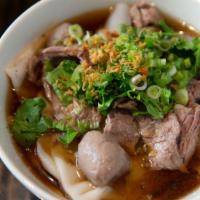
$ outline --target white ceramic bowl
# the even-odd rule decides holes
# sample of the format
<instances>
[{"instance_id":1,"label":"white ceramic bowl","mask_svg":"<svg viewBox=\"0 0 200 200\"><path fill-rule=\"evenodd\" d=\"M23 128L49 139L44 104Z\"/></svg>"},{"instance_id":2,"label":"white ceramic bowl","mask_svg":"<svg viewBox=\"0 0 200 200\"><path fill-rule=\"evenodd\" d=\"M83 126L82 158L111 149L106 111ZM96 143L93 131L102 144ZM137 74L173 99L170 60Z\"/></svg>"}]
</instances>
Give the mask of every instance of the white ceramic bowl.
<instances>
[{"instance_id":1,"label":"white ceramic bowl","mask_svg":"<svg viewBox=\"0 0 200 200\"><path fill-rule=\"evenodd\" d=\"M36 178L32 174L20 158L14 147L7 127L5 114L7 87L7 80L4 71L5 67L30 43L51 27L64 20L71 17L76 16L82 13L96 9L107 7L115 4L118 0L42 0L29 9L24 13L9 27L0 40L0 67L1 71L0 76L0 89L1 93L0 98L0 120L1 124L0 129L0 156L3 162L18 180L32 192L41 199L50 200L63 199L54 193ZM200 0L153 0L157 5L159 7L167 13L184 21L200 30ZM193 200L200 200L200 189L197 190L185 197L184 199ZM131 0L127 1L131 3Z\"/></svg>"}]
</instances>

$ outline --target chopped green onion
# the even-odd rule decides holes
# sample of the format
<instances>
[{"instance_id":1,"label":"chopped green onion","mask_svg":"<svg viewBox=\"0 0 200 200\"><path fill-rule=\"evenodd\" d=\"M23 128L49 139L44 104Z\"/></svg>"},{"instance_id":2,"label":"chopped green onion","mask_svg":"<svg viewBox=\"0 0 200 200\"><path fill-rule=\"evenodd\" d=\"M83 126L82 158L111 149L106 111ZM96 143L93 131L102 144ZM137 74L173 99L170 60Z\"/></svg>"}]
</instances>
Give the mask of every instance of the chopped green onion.
<instances>
[{"instance_id":1,"label":"chopped green onion","mask_svg":"<svg viewBox=\"0 0 200 200\"><path fill-rule=\"evenodd\" d=\"M150 59L153 59L155 55L154 56L154 52L149 52L147 56L149 60Z\"/></svg>"},{"instance_id":2,"label":"chopped green onion","mask_svg":"<svg viewBox=\"0 0 200 200\"><path fill-rule=\"evenodd\" d=\"M185 60L184 58L184 64L186 68L190 68L191 66L191 62L190 58L186 58Z\"/></svg>"},{"instance_id":3,"label":"chopped green onion","mask_svg":"<svg viewBox=\"0 0 200 200\"><path fill-rule=\"evenodd\" d=\"M66 130L68 131L64 133L65 134L60 137L59 136L59 140L62 144L67 145L71 143L76 137L78 134L78 132L72 129L68 129L70 130Z\"/></svg>"},{"instance_id":4,"label":"chopped green onion","mask_svg":"<svg viewBox=\"0 0 200 200\"><path fill-rule=\"evenodd\" d=\"M81 43L82 38L84 34L83 30L80 25L76 24L75 25L71 25L69 28L69 32L70 36L74 38L80 43Z\"/></svg>"},{"instance_id":5,"label":"chopped green onion","mask_svg":"<svg viewBox=\"0 0 200 200\"><path fill-rule=\"evenodd\" d=\"M170 53L168 57L169 62L170 61L173 61L175 57L176 56L172 53Z\"/></svg>"},{"instance_id":6,"label":"chopped green onion","mask_svg":"<svg viewBox=\"0 0 200 200\"><path fill-rule=\"evenodd\" d=\"M83 41L88 41L90 39L91 35L89 31L86 31L86 33L83 39Z\"/></svg>"},{"instance_id":7,"label":"chopped green onion","mask_svg":"<svg viewBox=\"0 0 200 200\"><path fill-rule=\"evenodd\" d=\"M174 76L176 74L177 70L175 66L173 64L173 66L168 73L169 73L170 76Z\"/></svg>"},{"instance_id":8,"label":"chopped green onion","mask_svg":"<svg viewBox=\"0 0 200 200\"><path fill-rule=\"evenodd\" d=\"M83 134L83 133L87 132L90 128L90 124L87 122L82 121L78 120L77 121L77 126L79 133Z\"/></svg>"},{"instance_id":9,"label":"chopped green onion","mask_svg":"<svg viewBox=\"0 0 200 200\"><path fill-rule=\"evenodd\" d=\"M147 81L142 79L142 75L138 74L137 75L131 78L130 84L131 88L141 91L146 89L147 87Z\"/></svg>"},{"instance_id":10,"label":"chopped green onion","mask_svg":"<svg viewBox=\"0 0 200 200\"><path fill-rule=\"evenodd\" d=\"M164 58L160 59L160 64L163 65L161 66L166 65L166 60L167 59Z\"/></svg>"},{"instance_id":11,"label":"chopped green onion","mask_svg":"<svg viewBox=\"0 0 200 200\"><path fill-rule=\"evenodd\" d=\"M161 94L161 90L162 90L159 86L155 85L150 86L147 90L147 96L151 98L152 99L158 99L159 98Z\"/></svg>"},{"instance_id":12,"label":"chopped green onion","mask_svg":"<svg viewBox=\"0 0 200 200\"><path fill-rule=\"evenodd\" d=\"M175 99L176 103L184 105L188 105L187 104L189 100L188 92L186 88L182 88L184 89L180 89L176 91L175 95Z\"/></svg>"}]
</instances>

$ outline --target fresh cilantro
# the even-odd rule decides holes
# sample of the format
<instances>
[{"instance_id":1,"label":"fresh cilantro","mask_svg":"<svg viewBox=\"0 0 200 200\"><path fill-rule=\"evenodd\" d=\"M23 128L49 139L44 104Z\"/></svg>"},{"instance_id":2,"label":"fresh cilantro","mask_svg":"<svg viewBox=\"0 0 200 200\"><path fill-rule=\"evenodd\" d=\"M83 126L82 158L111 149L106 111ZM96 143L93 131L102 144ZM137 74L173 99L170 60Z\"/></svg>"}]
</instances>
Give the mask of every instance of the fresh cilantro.
<instances>
[{"instance_id":1,"label":"fresh cilantro","mask_svg":"<svg viewBox=\"0 0 200 200\"><path fill-rule=\"evenodd\" d=\"M70 88L72 84L70 80L72 74L74 70L77 66L76 62L71 60L64 60L64 61L60 63L58 67L51 71L47 73L45 79L46 77L47 82L51 85L54 91L60 100L64 105L70 104L72 100L72 96L68 94L70 94L72 93L72 89Z\"/></svg>"},{"instance_id":2,"label":"fresh cilantro","mask_svg":"<svg viewBox=\"0 0 200 200\"><path fill-rule=\"evenodd\" d=\"M77 137L78 133L78 132L73 129L70 129L66 130L66 131L60 138L59 136L59 140L62 144L67 145L69 144Z\"/></svg>"},{"instance_id":3,"label":"fresh cilantro","mask_svg":"<svg viewBox=\"0 0 200 200\"><path fill-rule=\"evenodd\" d=\"M43 134L49 129L55 129L64 133L64 136L60 137L60 141L65 144L68 144L72 142L78 134L78 132L61 121L55 121L46 117L42 116L42 112L46 105L43 99L39 98L35 98L33 99L27 99L23 101L21 105L18 109L15 116L12 128L12 132L14 137L19 144L25 147L29 147L35 143L38 137L39 137Z\"/></svg>"},{"instance_id":4,"label":"fresh cilantro","mask_svg":"<svg viewBox=\"0 0 200 200\"><path fill-rule=\"evenodd\" d=\"M141 115L148 114L154 118L155 119L160 119L164 117L164 115L168 113L172 107L172 95L171 90L170 90L166 88L161 88L161 93L159 97L160 98L154 99L155 98L150 98L147 94L143 92L139 92L136 98L136 99L144 105L146 109L147 113L144 111L134 111L133 115Z\"/></svg>"},{"instance_id":5,"label":"fresh cilantro","mask_svg":"<svg viewBox=\"0 0 200 200\"><path fill-rule=\"evenodd\" d=\"M36 98L32 99L24 100L21 105L18 109L15 116L13 125L12 129L13 135L17 142L22 145L27 147L35 143L36 139L40 136L48 129L51 127L51 121L46 118L42 116L42 111L45 107L45 103L42 99L38 98Z\"/></svg>"},{"instance_id":6,"label":"fresh cilantro","mask_svg":"<svg viewBox=\"0 0 200 200\"><path fill-rule=\"evenodd\" d=\"M77 127L78 131L82 134L89 130L90 128L90 124L86 122L78 120L77 121Z\"/></svg>"}]
</instances>

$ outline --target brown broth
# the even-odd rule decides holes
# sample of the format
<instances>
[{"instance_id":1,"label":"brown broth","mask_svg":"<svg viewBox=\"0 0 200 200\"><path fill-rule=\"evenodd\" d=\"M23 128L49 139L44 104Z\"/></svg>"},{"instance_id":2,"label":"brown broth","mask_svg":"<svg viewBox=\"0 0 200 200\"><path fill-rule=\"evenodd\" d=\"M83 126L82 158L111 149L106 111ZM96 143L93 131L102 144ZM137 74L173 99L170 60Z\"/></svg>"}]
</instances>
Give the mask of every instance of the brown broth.
<instances>
[{"instance_id":1,"label":"brown broth","mask_svg":"<svg viewBox=\"0 0 200 200\"><path fill-rule=\"evenodd\" d=\"M165 170L159 171L153 171L147 168L141 166L143 162L143 156L134 156L132 159L132 168L131 173L117 180L113 185L115 192L103 200L111 199L116 200L170 200L179 198L191 192L200 185L200 148L199 146L196 152L188 166L188 173L182 173L178 171L169 171ZM16 145L16 147L25 163L30 169L35 176L57 194L64 195L64 193L57 182L43 169L35 151L35 147L28 149L24 149ZM94 31L104 24L110 12L110 8L94 11L68 20L68 22L77 23L81 25L85 29L92 31ZM11 124L13 117L12 117L19 104L19 100L10 83L8 91L7 104L7 114L8 124ZM180 31L189 36L199 36L198 32L189 26L166 15L163 15L169 25L171 25L175 30ZM33 97L41 91L41 88L35 86L26 80L25 81L20 91L20 98ZM77 145L68 151L76 149Z\"/></svg>"},{"instance_id":2,"label":"brown broth","mask_svg":"<svg viewBox=\"0 0 200 200\"><path fill-rule=\"evenodd\" d=\"M199 186L200 182L200 152L200 148L199 146L196 152L188 166L188 173L183 173L179 171L171 171L165 170L155 171L145 168L141 167L141 157L139 156L132 159L132 170L130 174L120 179L113 185L118 194L118 198L112 198L115 200L131 200L129 199L138 200L171 200L179 198L184 196Z\"/></svg>"},{"instance_id":3,"label":"brown broth","mask_svg":"<svg viewBox=\"0 0 200 200\"><path fill-rule=\"evenodd\" d=\"M103 26L111 11L111 8L105 8L107 9L103 9L89 12L85 14L79 15L81 16L74 17L68 20L67 21L71 23L75 23L80 25L86 30L88 30L94 32L99 28L102 26Z\"/></svg>"},{"instance_id":4,"label":"brown broth","mask_svg":"<svg viewBox=\"0 0 200 200\"><path fill-rule=\"evenodd\" d=\"M187 24L183 21L176 20L175 18L170 16L165 13L162 13L162 14L165 19L166 23L170 25L170 26L174 28L174 30L179 32L180 34L184 34L192 37L196 37L200 36L199 30L198 32L194 27Z\"/></svg>"},{"instance_id":5,"label":"brown broth","mask_svg":"<svg viewBox=\"0 0 200 200\"><path fill-rule=\"evenodd\" d=\"M38 157L35 151L34 147L27 149L25 149L16 144L14 140L13 141L13 142L16 148L27 167L30 169L34 176L35 176L51 189L53 191L59 195L64 195L64 193L60 188L58 182L55 180L43 169ZM9 88L7 98L7 105L6 109L7 113L7 121L9 126L9 128L12 123L13 115L16 111L16 110L19 105L19 101L18 97L16 93L12 88L11 82L9 80ZM22 98L24 97L28 98L33 97L37 94L38 90L38 88L34 86L29 82L25 81L26 84L23 84L24 87L21 88L20 93L20 94Z\"/></svg>"}]
</instances>

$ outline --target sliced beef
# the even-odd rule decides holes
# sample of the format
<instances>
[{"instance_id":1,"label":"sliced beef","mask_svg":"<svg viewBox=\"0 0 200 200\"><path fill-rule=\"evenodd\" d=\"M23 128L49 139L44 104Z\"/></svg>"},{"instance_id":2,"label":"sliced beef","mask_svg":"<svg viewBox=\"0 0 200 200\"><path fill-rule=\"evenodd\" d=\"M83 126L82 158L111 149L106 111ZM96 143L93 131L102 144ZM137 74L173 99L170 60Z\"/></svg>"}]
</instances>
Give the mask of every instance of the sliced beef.
<instances>
[{"instance_id":1,"label":"sliced beef","mask_svg":"<svg viewBox=\"0 0 200 200\"><path fill-rule=\"evenodd\" d=\"M200 106L196 104L194 104L190 107L185 107L181 105L177 105L175 108L175 112L178 118L179 122L181 126L181 134L179 140L179 150L180 154L183 158L184 163L187 164L190 159L194 153L196 149L198 141L198 139L200 131Z\"/></svg>"},{"instance_id":2,"label":"sliced beef","mask_svg":"<svg viewBox=\"0 0 200 200\"><path fill-rule=\"evenodd\" d=\"M41 56L42 54L43 59L48 59L63 58L67 57L72 58L77 58L82 61L84 60L88 62L90 62L89 58L89 54L87 49L83 47L84 48L80 47L74 46L69 47L61 46L53 46L46 48L41 51Z\"/></svg>"},{"instance_id":3,"label":"sliced beef","mask_svg":"<svg viewBox=\"0 0 200 200\"><path fill-rule=\"evenodd\" d=\"M43 85L45 92L45 94L48 99L52 104L54 112L54 115L57 120L63 120L68 119L66 120L71 120L72 124L74 122L80 121L79 122L87 124L91 127L88 128L94 129L98 128L101 122L102 118L101 114L93 107L86 106L86 105L75 99L74 98L73 102L66 107L62 105L59 99L54 92L50 85L45 81L44 81Z\"/></svg>"},{"instance_id":4,"label":"sliced beef","mask_svg":"<svg viewBox=\"0 0 200 200\"><path fill-rule=\"evenodd\" d=\"M191 107L187 107L180 105L176 105L174 109L174 113L170 113L165 119L161 121L157 120L153 120L147 117L138 120L141 134L145 143L150 147L149 159L152 168L157 170L162 169L168 169L173 170L177 169L181 170L187 165L190 159L194 153L198 142L198 138L200 131L200 106L194 103Z\"/></svg>"},{"instance_id":5,"label":"sliced beef","mask_svg":"<svg viewBox=\"0 0 200 200\"><path fill-rule=\"evenodd\" d=\"M62 105L59 99L54 92L52 88L48 83L47 81L43 81L43 85L45 94L47 98L51 103L53 108L55 118L58 120L61 120L65 118L66 114L67 112L68 114L67 108Z\"/></svg>"},{"instance_id":6,"label":"sliced beef","mask_svg":"<svg viewBox=\"0 0 200 200\"><path fill-rule=\"evenodd\" d=\"M63 23L54 30L49 37L48 44L48 46L52 46L57 45L63 40L69 36L68 27L69 29L70 24L68 23Z\"/></svg>"},{"instance_id":7,"label":"sliced beef","mask_svg":"<svg viewBox=\"0 0 200 200\"><path fill-rule=\"evenodd\" d=\"M133 153L134 153L135 147L139 139L139 133L137 127L136 121L134 119L130 114L119 112L115 111L117 112L112 112L107 116L106 123L104 130L105 137L110 141L116 142L118 143L125 148L128 152Z\"/></svg>"},{"instance_id":8,"label":"sliced beef","mask_svg":"<svg viewBox=\"0 0 200 200\"><path fill-rule=\"evenodd\" d=\"M162 121L159 121L153 120L149 118L143 118L139 120L138 119L139 123L141 134L145 143L149 146L150 150L149 156L149 160L152 168L156 170L164 169L168 169L172 170L179 169L183 166L183 159L180 154L179 152L178 141L179 141L181 128L177 118L175 114L171 113Z\"/></svg>"},{"instance_id":9,"label":"sliced beef","mask_svg":"<svg viewBox=\"0 0 200 200\"><path fill-rule=\"evenodd\" d=\"M200 103L200 80L193 79L190 84L188 88L189 96L190 99L189 104L198 103Z\"/></svg>"},{"instance_id":10,"label":"sliced beef","mask_svg":"<svg viewBox=\"0 0 200 200\"><path fill-rule=\"evenodd\" d=\"M176 115L180 123L182 124L185 118L190 111L191 109L192 108L188 107L178 104L176 104L174 108L174 112Z\"/></svg>"},{"instance_id":11,"label":"sliced beef","mask_svg":"<svg viewBox=\"0 0 200 200\"><path fill-rule=\"evenodd\" d=\"M113 108L116 109L120 109L129 111L133 111L136 107L137 105L133 100L129 100L125 99L121 98L123 99L120 99L114 102Z\"/></svg>"},{"instance_id":12,"label":"sliced beef","mask_svg":"<svg viewBox=\"0 0 200 200\"><path fill-rule=\"evenodd\" d=\"M153 6L145 1L141 0L134 3L133 4L130 9L130 15L132 20L132 24L137 27L145 27L151 25L158 25L158 24L161 19L161 17L158 10Z\"/></svg>"},{"instance_id":13,"label":"sliced beef","mask_svg":"<svg viewBox=\"0 0 200 200\"><path fill-rule=\"evenodd\" d=\"M28 59L26 68L28 80L36 84L37 85L41 85L42 83L43 67L44 63L43 65L44 60L49 59L50 59L53 66L55 67L64 59L62 58L69 57L70 59L74 59L77 61L85 59L85 60L89 60L87 50L83 48L79 48L76 46L67 47L63 46L60 45L59 41L61 41L69 36L68 29L70 24L68 23L64 23L59 26L50 34L49 39L47 43L47 47L37 54L33 54L31 51L32 55L32 56Z\"/></svg>"},{"instance_id":14,"label":"sliced beef","mask_svg":"<svg viewBox=\"0 0 200 200\"><path fill-rule=\"evenodd\" d=\"M38 56L34 55L29 61L28 66L27 76L28 80L37 85L41 85L42 83L43 68L43 64L41 60L40 56Z\"/></svg>"},{"instance_id":15,"label":"sliced beef","mask_svg":"<svg viewBox=\"0 0 200 200\"><path fill-rule=\"evenodd\" d=\"M80 54L82 54L82 50L81 52L80 49L76 47L72 47L58 46L50 46L52 47L48 47L42 50L42 52L41 52L44 58L48 58L49 59L57 57L79 57Z\"/></svg>"},{"instance_id":16,"label":"sliced beef","mask_svg":"<svg viewBox=\"0 0 200 200\"><path fill-rule=\"evenodd\" d=\"M116 143L114 143L107 141L101 132L95 131L91 131L86 134L82 139L78 146L77 161L79 167L85 175L94 185L99 186L103 186L108 184L112 181L128 172L130 169L130 161L128 156L124 150Z\"/></svg>"}]
</instances>

